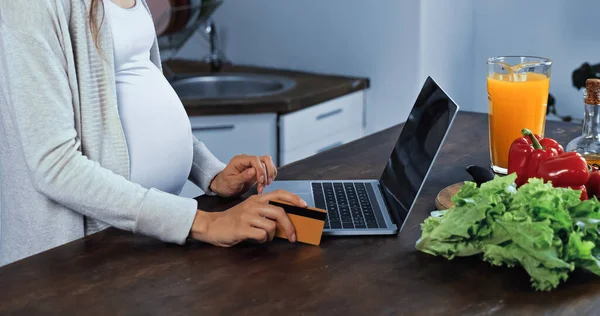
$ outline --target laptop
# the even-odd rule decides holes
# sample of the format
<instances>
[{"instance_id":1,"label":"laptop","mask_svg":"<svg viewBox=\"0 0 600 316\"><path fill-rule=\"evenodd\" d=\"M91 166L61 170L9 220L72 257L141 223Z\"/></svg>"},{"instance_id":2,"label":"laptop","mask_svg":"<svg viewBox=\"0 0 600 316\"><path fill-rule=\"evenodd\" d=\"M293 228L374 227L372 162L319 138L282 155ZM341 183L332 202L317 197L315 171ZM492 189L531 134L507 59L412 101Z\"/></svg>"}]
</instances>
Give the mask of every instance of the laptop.
<instances>
[{"instance_id":1,"label":"laptop","mask_svg":"<svg viewBox=\"0 0 600 316\"><path fill-rule=\"evenodd\" d=\"M277 180L265 189L265 192L281 189L297 194L306 201L309 206L327 210L327 217L322 235L391 235L400 232L414 204L455 118L459 107L432 78L428 77L424 83L411 111L393 148L383 172L379 179L361 180Z\"/></svg>"}]
</instances>

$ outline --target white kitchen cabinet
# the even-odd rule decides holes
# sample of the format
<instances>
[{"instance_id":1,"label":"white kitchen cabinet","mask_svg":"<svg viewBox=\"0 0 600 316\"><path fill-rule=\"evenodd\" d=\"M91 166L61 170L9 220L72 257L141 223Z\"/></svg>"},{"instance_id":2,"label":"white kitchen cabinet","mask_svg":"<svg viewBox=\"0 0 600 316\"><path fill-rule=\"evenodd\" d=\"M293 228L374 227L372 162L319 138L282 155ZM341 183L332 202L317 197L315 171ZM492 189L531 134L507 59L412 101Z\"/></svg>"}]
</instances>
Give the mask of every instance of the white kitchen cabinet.
<instances>
[{"instance_id":1,"label":"white kitchen cabinet","mask_svg":"<svg viewBox=\"0 0 600 316\"><path fill-rule=\"evenodd\" d=\"M277 113L268 113L266 114L242 114L238 115L198 116L190 117L191 126L193 134L208 147L211 152L224 163L228 163L231 158L238 154L259 155L270 155L277 165ZM203 194L202 190L188 180L180 196L193 197Z\"/></svg>"},{"instance_id":2,"label":"white kitchen cabinet","mask_svg":"<svg viewBox=\"0 0 600 316\"><path fill-rule=\"evenodd\" d=\"M277 156L277 116L274 112L265 114L253 114L231 115L208 116L190 117L191 126L193 134L208 147L215 156L226 163L233 157L238 154L259 155L271 155L275 160Z\"/></svg>"},{"instance_id":3,"label":"white kitchen cabinet","mask_svg":"<svg viewBox=\"0 0 600 316\"><path fill-rule=\"evenodd\" d=\"M315 105L302 110L279 116L280 166L315 154L321 151L332 148L364 136L364 90L356 92Z\"/></svg>"},{"instance_id":4,"label":"white kitchen cabinet","mask_svg":"<svg viewBox=\"0 0 600 316\"><path fill-rule=\"evenodd\" d=\"M334 134L330 134L326 137L315 140L301 147L291 151L283 152L281 156L281 161L286 164L311 156L347 143L357 139L363 136L362 130L356 126L351 126Z\"/></svg>"}]
</instances>

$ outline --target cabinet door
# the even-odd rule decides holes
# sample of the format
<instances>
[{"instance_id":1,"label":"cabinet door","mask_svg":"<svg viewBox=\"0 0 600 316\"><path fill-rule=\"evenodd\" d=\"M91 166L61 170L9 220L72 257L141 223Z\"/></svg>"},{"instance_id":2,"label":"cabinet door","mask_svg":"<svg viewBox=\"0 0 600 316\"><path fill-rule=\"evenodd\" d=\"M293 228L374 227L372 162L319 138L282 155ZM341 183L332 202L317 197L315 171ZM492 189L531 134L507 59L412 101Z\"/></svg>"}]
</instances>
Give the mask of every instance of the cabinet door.
<instances>
[{"instance_id":1,"label":"cabinet door","mask_svg":"<svg viewBox=\"0 0 600 316\"><path fill-rule=\"evenodd\" d=\"M239 154L258 155L270 155L277 165L277 115L274 113L260 114L190 117L191 126L193 134L201 141L202 141L213 154L224 163L228 163L232 157ZM179 196L192 197L196 197L205 193L192 183L189 180Z\"/></svg>"},{"instance_id":2,"label":"cabinet door","mask_svg":"<svg viewBox=\"0 0 600 316\"><path fill-rule=\"evenodd\" d=\"M282 165L288 164L328 150L362 137L361 129L357 127L352 126L343 130L339 131L335 134L329 136L312 142L294 150L283 152L281 156Z\"/></svg>"},{"instance_id":3,"label":"cabinet door","mask_svg":"<svg viewBox=\"0 0 600 316\"><path fill-rule=\"evenodd\" d=\"M350 126L360 131L362 137L363 125L364 91L359 91L298 111L280 116L280 151L287 152L298 149L327 137Z\"/></svg>"},{"instance_id":4,"label":"cabinet door","mask_svg":"<svg viewBox=\"0 0 600 316\"><path fill-rule=\"evenodd\" d=\"M201 141L205 143L209 150L219 159L226 163L234 156L239 154L258 155L271 155L273 159L276 159L277 148L276 125L276 114L270 114L242 115L207 116L197 117L191 117L190 120L193 134Z\"/></svg>"}]
</instances>

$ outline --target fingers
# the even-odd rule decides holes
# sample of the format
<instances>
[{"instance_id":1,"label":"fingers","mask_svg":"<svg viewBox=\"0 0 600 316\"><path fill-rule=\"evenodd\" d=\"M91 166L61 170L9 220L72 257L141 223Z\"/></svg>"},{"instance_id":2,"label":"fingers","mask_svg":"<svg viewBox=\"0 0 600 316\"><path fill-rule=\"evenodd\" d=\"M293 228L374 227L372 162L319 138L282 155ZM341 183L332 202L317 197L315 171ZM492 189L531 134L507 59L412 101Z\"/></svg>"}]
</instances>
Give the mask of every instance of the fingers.
<instances>
[{"instance_id":1,"label":"fingers","mask_svg":"<svg viewBox=\"0 0 600 316\"><path fill-rule=\"evenodd\" d=\"M260 196L259 199L262 202L267 203L274 200L279 200L290 203L299 207L306 207L308 204L297 195L287 191L283 190L276 190Z\"/></svg>"},{"instance_id":2,"label":"fingers","mask_svg":"<svg viewBox=\"0 0 600 316\"><path fill-rule=\"evenodd\" d=\"M260 159L263 163L265 167L267 174L268 179L266 184L269 185L273 182L277 175L277 170L275 165L270 155L266 155L261 157L260 158Z\"/></svg>"},{"instance_id":3,"label":"fingers","mask_svg":"<svg viewBox=\"0 0 600 316\"><path fill-rule=\"evenodd\" d=\"M241 180L242 183L246 183L256 178L256 171L254 168L250 168L248 169L247 169L240 174Z\"/></svg>"},{"instance_id":4,"label":"fingers","mask_svg":"<svg viewBox=\"0 0 600 316\"><path fill-rule=\"evenodd\" d=\"M257 179L259 183L260 184L264 186L264 183L265 185L268 178L268 176L266 170L263 163L262 163L258 157L254 156L253 155L250 159L251 165L256 169L257 173Z\"/></svg>"},{"instance_id":5,"label":"fingers","mask_svg":"<svg viewBox=\"0 0 600 316\"><path fill-rule=\"evenodd\" d=\"M263 216L267 218L276 221L280 225L288 239L292 242L296 242L295 228L289 218L285 212L282 208L271 205L265 205L265 207L259 209L259 215Z\"/></svg>"},{"instance_id":6,"label":"fingers","mask_svg":"<svg viewBox=\"0 0 600 316\"><path fill-rule=\"evenodd\" d=\"M282 208L267 203L270 200L262 197L272 197L273 199L286 200L286 192L288 195L296 196L288 192L276 191L261 196L255 195L239 205L244 206L236 209L243 228L245 238L250 238L261 242L270 241L274 239L277 229L280 228L290 242L297 242L295 227L286 213ZM287 198L288 201L292 198Z\"/></svg>"},{"instance_id":7,"label":"fingers","mask_svg":"<svg viewBox=\"0 0 600 316\"><path fill-rule=\"evenodd\" d=\"M251 227L250 226L248 233L248 238L255 240L261 243L263 243L267 241L269 237L266 231L262 229Z\"/></svg>"},{"instance_id":8,"label":"fingers","mask_svg":"<svg viewBox=\"0 0 600 316\"><path fill-rule=\"evenodd\" d=\"M267 172L265 167L261 160L256 156L240 155L242 156L238 156L240 165L245 169L250 167L256 169L256 178L258 182L258 193L262 193L264 190L264 186L268 178Z\"/></svg>"},{"instance_id":9,"label":"fingers","mask_svg":"<svg viewBox=\"0 0 600 316\"><path fill-rule=\"evenodd\" d=\"M277 175L277 169L270 155L260 156L249 156L244 154L244 155L235 156L237 168L241 174L240 176L246 184L253 179L249 174L244 173L249 169L254 169L257 182L257 193L262 194L266 186L272 183Z\"/></svg>"},{"instance_id":10,"label":"fingers","mask_svg":"<svg viewBox=\"0 0 600 316\"><path fill-rule=\"evenodd\" d=\"M264 191L264 189L268 183L268 173L266 173L267 175L265 179L264 183L258 183L257 187L257 191L260 193L263 193ZM265 171L267 170L266 167L266 166L261 160L261 163Z\"/></svg>"},{"instance_id":11,"label":"fingers","mask_svg":"<svg viewBox=\"0 0 600 316\"><path fill-rule=\"evenodd\" d=\"M268 237L268 241L272 241L275 235L276 229L277 227L275 222L264 217L260 216L254 216L250 222L251 225L256 228L259 228L267 232Z\"/></svg>"}]
</instances>

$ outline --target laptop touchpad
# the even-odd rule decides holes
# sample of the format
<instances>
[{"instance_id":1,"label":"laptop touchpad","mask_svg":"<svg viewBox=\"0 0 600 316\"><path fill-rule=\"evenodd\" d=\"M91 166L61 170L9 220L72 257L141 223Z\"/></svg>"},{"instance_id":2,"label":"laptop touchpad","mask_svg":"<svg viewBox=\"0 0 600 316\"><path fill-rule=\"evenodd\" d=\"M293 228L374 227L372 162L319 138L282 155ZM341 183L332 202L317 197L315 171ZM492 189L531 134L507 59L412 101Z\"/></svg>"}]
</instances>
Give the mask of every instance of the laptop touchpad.
<instances>
[{"instance_id":1,"label":"laptop touchpad","mask_svg":"<svg viewBox=\"0 0 600 316\"><path fill-rule=\"evenodd\" d=\"M311 206L315 207L314 206L313 198L310 183L310 181L275 181L270 185L265 188L264 193L271 192L280 189L293 193L299 196Z\"/></svg>"}]
</instances>

